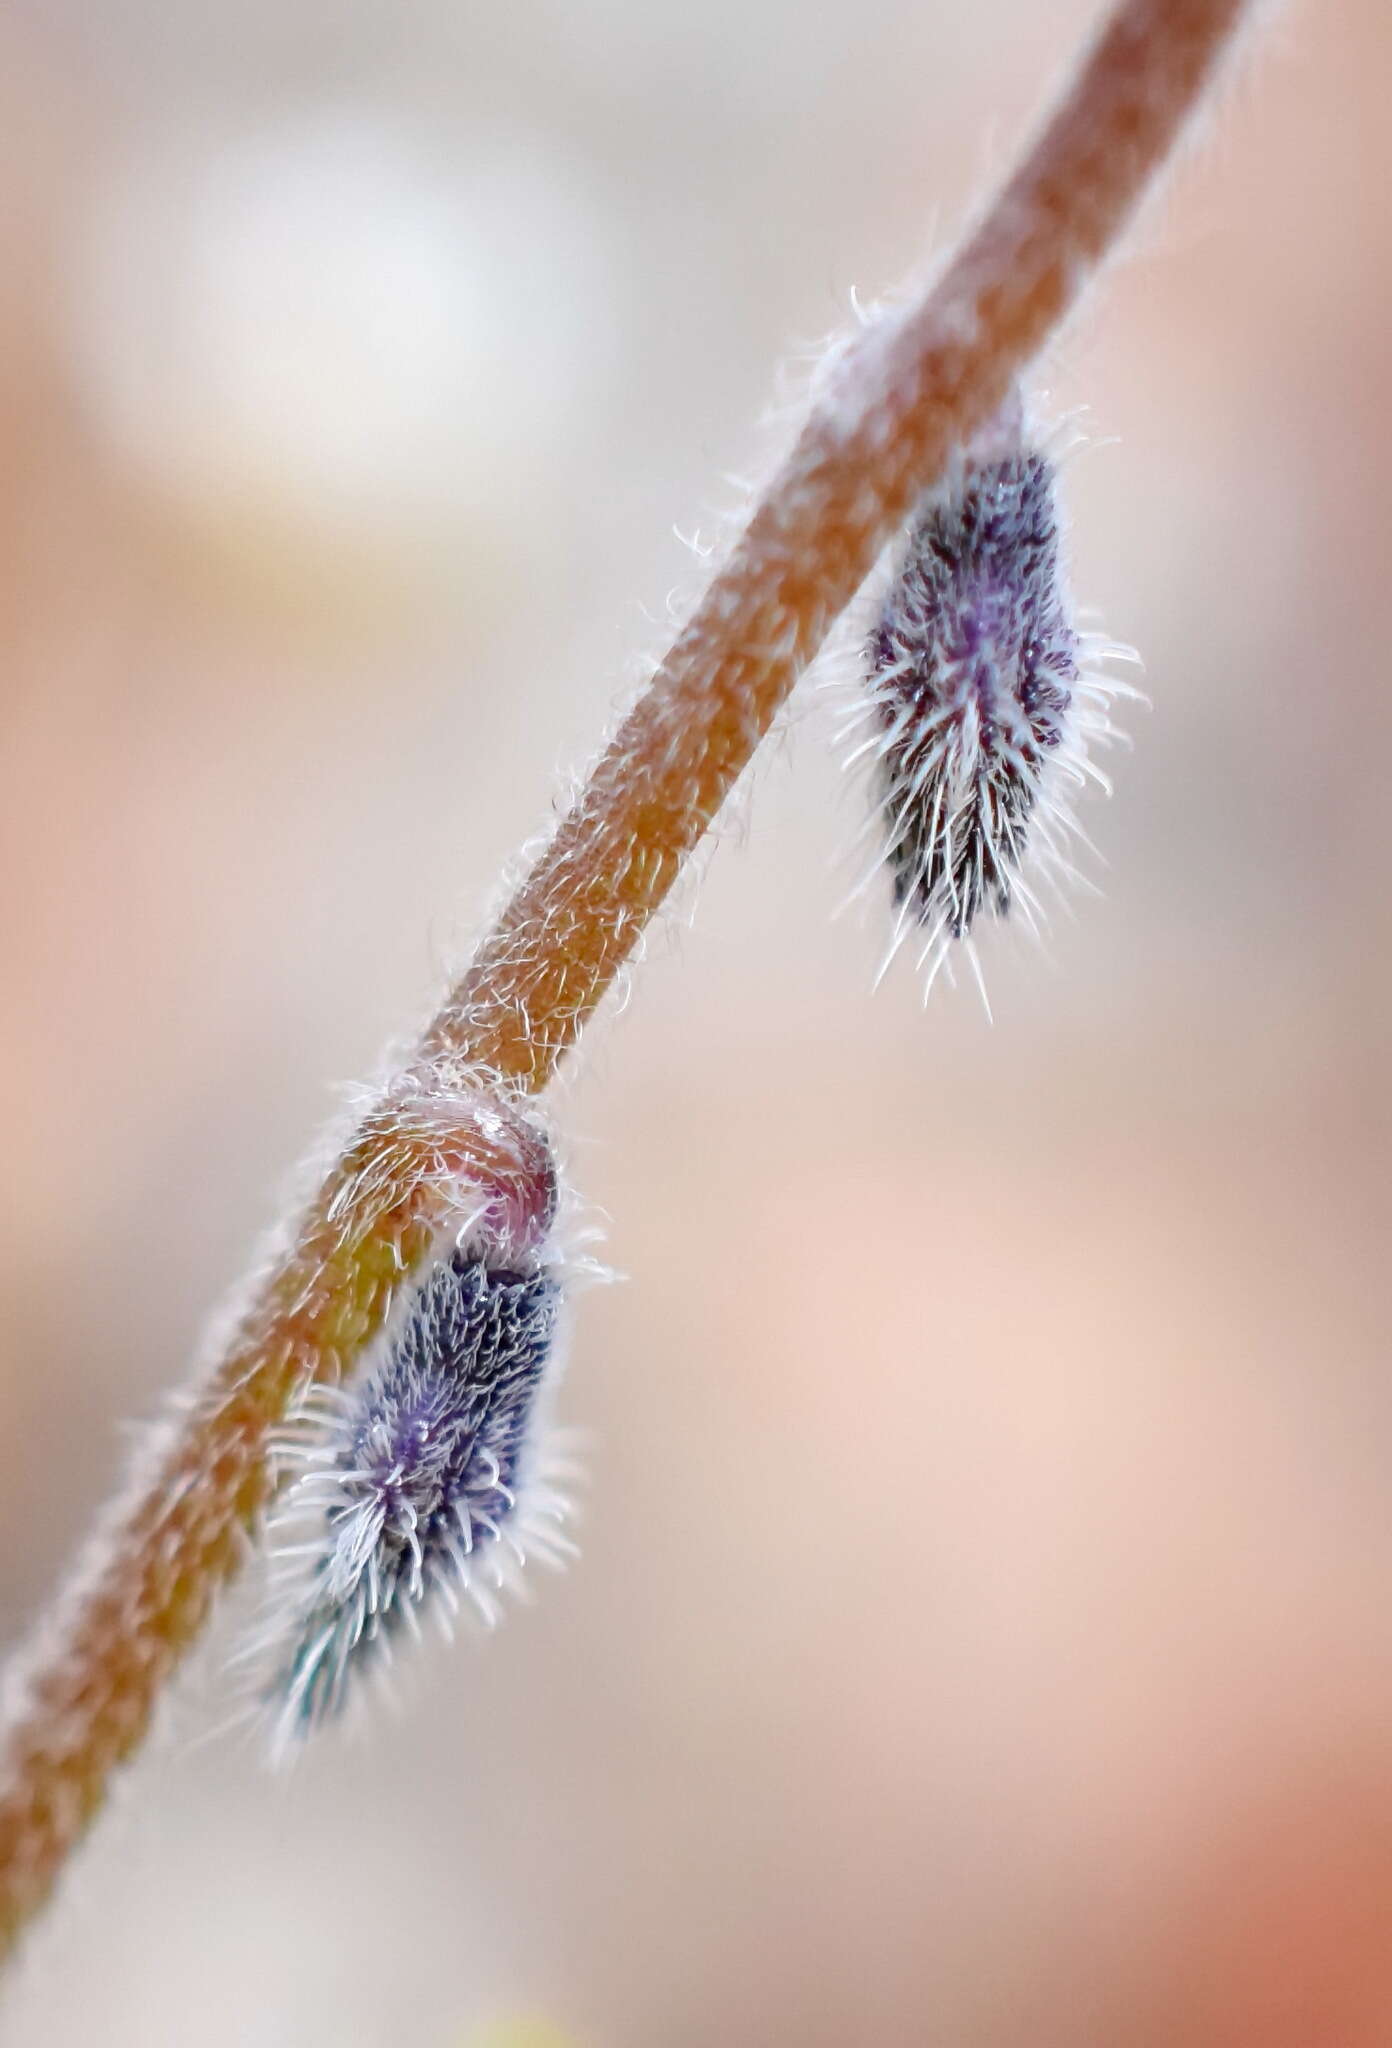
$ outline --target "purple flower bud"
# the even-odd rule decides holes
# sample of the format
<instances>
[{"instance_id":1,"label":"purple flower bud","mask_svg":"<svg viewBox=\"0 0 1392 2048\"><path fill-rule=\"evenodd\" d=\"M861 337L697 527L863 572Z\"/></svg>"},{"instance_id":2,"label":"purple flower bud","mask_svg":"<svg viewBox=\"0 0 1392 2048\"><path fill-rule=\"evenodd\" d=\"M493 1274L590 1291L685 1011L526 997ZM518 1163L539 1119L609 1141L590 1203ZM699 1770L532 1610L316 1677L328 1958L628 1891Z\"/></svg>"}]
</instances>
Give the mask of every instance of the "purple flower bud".
<instances>
[{"instance_id":1,"label":"purple flower bud","mask_svg":"<svg viewBox=\"0 0 1392 2048\"><path fill-rule=\"evenodd\" d=\"M281 1748L340 1712L355 1672L380 1664L404 1628L419 1633L419 1610L436 1601L447 1621L466 1595L489 1623L497 1618L496 1593L510 1583L530 1552L554 1563L572 1547L558 1532L566 1508L538 1452L537 1411L553 1346L560 1290L548 1270L493 1270L478 1254L458 1249L435 1264L415 1290L380 1363L355 1387L318 1396L306 1415L313 1439L276 1520L301 1538L278 1554L286 1602L278 1602L273 1692Z\"/></svg>"},{"instance_id":2,"label":"purple flower bud","mask_svg":"<svg viewBox=\"0 0 1392 2048\"><path fill-rule=\"evenodd\" d=\"M1075 830L1070 797L1087 775L1108 786L1088 760L1088 742L1114 736L1104 712L1116 686L1083 669L1084 644L1074 629L1062 582L1053 466L1023 439L1015 416L1007 414L975 442L915 516L868 647L877 801L898 910L894 947L914 925L923 930L930 983L953 942L967 938L982 913L1004 916L1018 899L1028 912L1034 899L1021 873L1030 858L1068 870L1061 842Z\"/></svg>"}]
</instances>

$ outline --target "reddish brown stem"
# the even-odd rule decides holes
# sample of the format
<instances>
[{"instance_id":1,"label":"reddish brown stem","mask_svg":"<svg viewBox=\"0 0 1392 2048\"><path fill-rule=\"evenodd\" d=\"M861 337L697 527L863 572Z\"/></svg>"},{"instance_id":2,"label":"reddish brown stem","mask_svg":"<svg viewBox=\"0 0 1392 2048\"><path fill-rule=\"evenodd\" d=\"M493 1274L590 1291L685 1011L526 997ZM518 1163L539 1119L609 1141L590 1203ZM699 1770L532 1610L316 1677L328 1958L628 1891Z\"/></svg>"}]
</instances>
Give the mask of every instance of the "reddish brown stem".
<instances>
[{"instance_id":1,"label":"reddish brown stem","mask_svg":"<svg viewBox=\"0 0 1392 2048\"><path fill-rule=\"evenodd\" d=\"M936 288L892 328L872 332L847 362L644 696L615 736L584 793L482 947L429 1035L428 1050L458 1050L532 1091L542 1088L609 985L828 629L949 453L997 408L1121 228L1169 148L1210 67L1244 10L1243 0L1132 0L1118 9L1052 122Z\"/></svg>"},{"instance_id":2,"label":"reddish brown stem","mask_svg":"<svg viewBox=\"0 0 1392 2048\"><path fill-rule=\"evenodd\" d=\"M199 1392L130 1501L119 1506L53 1621L22 1659L7 1725L0 1792L0 1942L8 1942L41 1901L102 1799L111 1772L141 1741L161 1686L199 1629L265 1494L267 1433L307 1380L337 1377L379 1330L399 1275L419 1260L465 1184L526 1186L525 1133L499 1104L490 1121L460 1089L487 1074L502 1091L540 1091L607 989L830 625L955 446L984 422L1055 325L1153 177L1243 9L1243 0L1127 0L1116 12L1048 128L936 288L911 312L875 327L839 366L791 454L670 654L430 1030L410 1076L357 1132Z\"/></svg>"}]
</instances>

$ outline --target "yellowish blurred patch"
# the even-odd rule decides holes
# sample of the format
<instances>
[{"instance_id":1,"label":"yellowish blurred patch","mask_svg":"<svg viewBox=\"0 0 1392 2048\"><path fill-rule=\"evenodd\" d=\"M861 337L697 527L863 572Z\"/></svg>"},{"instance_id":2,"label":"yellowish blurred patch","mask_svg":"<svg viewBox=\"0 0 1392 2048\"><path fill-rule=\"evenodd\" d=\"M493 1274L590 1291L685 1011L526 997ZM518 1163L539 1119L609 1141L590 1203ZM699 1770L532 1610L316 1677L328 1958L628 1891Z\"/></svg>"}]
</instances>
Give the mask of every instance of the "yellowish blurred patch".
<instances>
[{"instance_id":1,"label":"yellowish blurred patch","mask_svg":"<svg viewBox=\"0 0 1392 2048\"><path fill-rule=\"evenodd\" d=\"M543 2017L532 2015L513 2015L492 2018L476 2026L460 2037L460 2048L578 2048L576 2037Z\"/></svg>"}]
</instances>

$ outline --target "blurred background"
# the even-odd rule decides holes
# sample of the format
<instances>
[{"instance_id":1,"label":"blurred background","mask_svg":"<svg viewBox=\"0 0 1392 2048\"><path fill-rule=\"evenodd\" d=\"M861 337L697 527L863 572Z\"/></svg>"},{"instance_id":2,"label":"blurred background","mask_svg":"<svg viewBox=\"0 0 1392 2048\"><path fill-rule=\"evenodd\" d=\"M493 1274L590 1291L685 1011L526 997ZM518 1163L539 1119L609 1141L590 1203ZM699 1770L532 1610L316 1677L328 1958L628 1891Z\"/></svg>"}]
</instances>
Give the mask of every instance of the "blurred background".
<instances>
[{"instance_id":1,"label":"blurred background","mask_svg":"<svg viewBox=\"0 0 1392 2048\"><path fill-rule=\"evenodd\" d=\"M1197 149L1038 377L1051 411L1087 404L1091 445L1066 472L1076 595L1145 653L1152 704L1088 824L1109 869L1041 954L1015 932L986 947L995 1028L965 987L922 1008L908 963L870 1000L884 920L833 919L858 818L808 694L715 848L700 898L657 937L626 1012L595 1029L558 1112L623 1282L580 1303L564 1412L593 1431L581 1564L490 1640L432 1656L406 1711L358 1744L327 1738L287 1784L220 1725L230 1624L118 1795L10 1986L0 2037L15 2048L708 2048L1385 2047L1392 2033L1392 1428L1386 1369L1388 336L1392 297L1392 17L1380 0L1282 9ZM425 1010L568 771L583 762L701 569L672 528L718 532L784 366L948 243L1096 14L1091 4L628 0L251 0L222 11L155 0L4 0L0 15L0 1108L6 1139L0 1238L0 1610L12 1636L38 1611L125 1458L125 1423L155 1412L343 1084Z\"/></svg>"}]
</instances>

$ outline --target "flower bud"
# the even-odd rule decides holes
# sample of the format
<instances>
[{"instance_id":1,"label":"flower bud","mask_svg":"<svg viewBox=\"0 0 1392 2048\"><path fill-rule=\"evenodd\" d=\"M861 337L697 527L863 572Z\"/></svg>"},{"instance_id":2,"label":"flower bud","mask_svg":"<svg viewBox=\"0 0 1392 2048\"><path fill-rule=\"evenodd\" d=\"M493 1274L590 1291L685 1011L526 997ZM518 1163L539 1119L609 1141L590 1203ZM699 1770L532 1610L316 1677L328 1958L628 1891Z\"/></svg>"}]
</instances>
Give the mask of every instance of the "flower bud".
<instances>
[{"instance_id":1,"label":"flower bud","mask_svg":"<svg viewBox=\"0 0 1392 2048\"><path fill-rule=\"evenodd\" d=\"M544 1416L553 1373L561 1289L549 1239L555 1208L555 1175L543 1137L528 1125L525 1175L516 1168L520 1145L511 1129L494 1180L476 1177L457 1189L460 1225L404 1283L383 1336L348 1385L311 1391L285 1434L289 1482L271 1517L270 1593L262 1639L279 1753L340 1712L359 1672L380 1668L405 1633L418 1634L421 1614L432 1607L447 1626L466 1600L490 1625L499 1616L498 1593L517 1585L521 1567L532 1555L555 1565L574 1548L560 1531L568 1505L553 1483L566 1469L546 1447Z\"/></svg>"},{"instance_id":2,"label":"flower bud","mask_svg":"<svg viewBox=\"0 0 1392 2048\"><path fill-rule=\"evenodd\" d=\"M898 913L892 952L913 927L921 931L930 984L954 943L968 938L982 915L1005 916L1020 901L1028 916L1035 900L1025 877L1031 863L1072 873L1063 844L1076 829L1071 798L1087 776L1108 787L1088 758L1088 744L1115 736L1105 711L1116 686L1082 667L1087 645L1075 631L1063 585L1053 464L1023 434L1017 405L1006 412L968 448L913 518L868 646L875 794Z\"/></svg>"}]
</instances>

